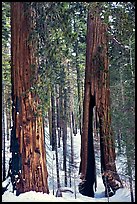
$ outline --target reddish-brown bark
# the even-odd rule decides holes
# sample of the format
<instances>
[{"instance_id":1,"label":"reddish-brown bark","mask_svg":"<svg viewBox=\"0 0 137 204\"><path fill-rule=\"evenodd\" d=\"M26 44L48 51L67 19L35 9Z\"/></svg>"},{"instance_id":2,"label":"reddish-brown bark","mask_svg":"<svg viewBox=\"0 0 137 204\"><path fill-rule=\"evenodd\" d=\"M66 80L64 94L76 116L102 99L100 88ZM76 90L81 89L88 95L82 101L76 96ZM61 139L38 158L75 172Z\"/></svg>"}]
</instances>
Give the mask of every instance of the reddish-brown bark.
<instances>
[{"instance_id":1,"label":"reddish-brown bark","mask_svg":"<svg viewBox=\"0 0 137 204\"><path fill-rule=\"evenodd\" d=\"M29 14L31 14L31 11L29 11L26 16L24 6L25 2L11 2L11 39L12 73L12 95L13 103L15 107L13 107L13 129L15 129L14 133L19 145L19 148L17 153L21 159L21 164L19 165L20 173L18 171L18 178L16 184L18 194L28 191L32 190L47 193L49 192L48 187L47 178L48 174L46 164L46 157L44 143L44 137L42 121L42 113L37 109L40 102L36 94L31 92L32 81L31 78L33 76L37 78L38 77L33 75L37 73L37 58L34 56L36 45L34 48L33 44L28 42L29 36L31 31L30 29L32 25L30 21ZM36 65L32 70L31 66L32 64Z\"/></svg>"},{"instance_id":2,"label":"reddish-brown bark","mask_svg":"<svg viewBox=\"0 0 137 204\"><path fill-rule=\"evenodd\" d=\"M111 127L110 104L110 93L109 82L108 49L107 26L101 22L100 16L92 16L90 11L88 16L87 33L87 41L86 58L85 81L85 86L83 112L83 129L81 141L81 163L80 167L81 179L87 181L91 179L87 176L90 170L93 174L95 170L88 169L88 162L90 162L89 157L89 153L92 147L89 147L89 139L94 135L90 135L89 131L90 123L93 127L93 115L91 116L91 104L92 106L92 110L95 105L96 107L96 111L97 117L94 118L99 118L100 137L101 159L101 171L103 178L104 182L104 176L107 177L108 184L114 191L121 186L120 180L116 170L115 157L115 150L113 138ZM92 181L94 183L96 179L92 179ZM90 131L94 131L90 127ZM95 176L91 175L92 178ZM94 166L91 168L95 168Z\"/></svg>"}]
</instances>

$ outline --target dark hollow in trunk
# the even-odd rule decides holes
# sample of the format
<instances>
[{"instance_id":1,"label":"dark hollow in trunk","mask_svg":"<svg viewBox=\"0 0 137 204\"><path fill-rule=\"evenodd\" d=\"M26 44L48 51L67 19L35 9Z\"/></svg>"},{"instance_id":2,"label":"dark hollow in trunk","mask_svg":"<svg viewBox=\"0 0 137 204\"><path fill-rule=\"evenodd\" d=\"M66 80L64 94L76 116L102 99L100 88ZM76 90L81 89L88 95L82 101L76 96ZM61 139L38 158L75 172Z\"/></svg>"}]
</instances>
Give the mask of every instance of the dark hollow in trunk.
<instances>
[{"instance_id":1,"label":"dark hollow in trunk","mask_svg":"<svg viewBox=\"0 0 137 204\"><path fill-rule=\"evenodd\" d=\"M80 182L79 188L79 192L85 196L94 197L94 193L93 186L96 180L95 169L95 156L94 152L93 135L93 110L95 103L95 97L91 95L90 97L89 110L89 115L88 132L88 147L87 164L87 170L85 179L81 184Z\"/></svg>"}]
</instances>

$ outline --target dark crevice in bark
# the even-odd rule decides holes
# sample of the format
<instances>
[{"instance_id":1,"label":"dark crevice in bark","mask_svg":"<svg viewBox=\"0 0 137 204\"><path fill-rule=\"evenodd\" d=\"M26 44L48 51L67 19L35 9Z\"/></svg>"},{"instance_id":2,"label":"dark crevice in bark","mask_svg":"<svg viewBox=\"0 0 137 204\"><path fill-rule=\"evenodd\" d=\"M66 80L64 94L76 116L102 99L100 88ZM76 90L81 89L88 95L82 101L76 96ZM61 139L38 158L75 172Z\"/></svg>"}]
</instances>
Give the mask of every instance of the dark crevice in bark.
<instances>
[{"instance_id":1,"label":"dark crevice in bark","mask_svg":"<svg viewBox=\"0 0 137 204\"><path fill-rule=\"evenodd\" d=\"M95 163L95 161L94 147L93 140L93 109L95 105L95 96L90 95L89 111L89 115L88 132L88 147L87 164L87 170L85 180L82 181L79 186L79 192L83 195L91 197L94 197L94 191L93 186L96 181Z\"/></svg>"}]
</instances>

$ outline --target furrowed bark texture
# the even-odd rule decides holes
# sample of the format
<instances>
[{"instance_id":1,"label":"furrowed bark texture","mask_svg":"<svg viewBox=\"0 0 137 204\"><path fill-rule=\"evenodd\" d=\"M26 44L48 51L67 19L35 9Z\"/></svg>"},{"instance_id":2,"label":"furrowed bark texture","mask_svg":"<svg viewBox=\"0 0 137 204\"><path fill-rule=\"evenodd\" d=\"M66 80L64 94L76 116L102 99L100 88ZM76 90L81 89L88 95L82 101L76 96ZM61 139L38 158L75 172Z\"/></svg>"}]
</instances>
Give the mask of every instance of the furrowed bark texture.
<instances>
[{"instance_id":1,"label":"furrowed bark texture","mask_svg":"<svg viewBox=\"0 0 137 204\"><path fill-rule=\"evenodd\" d=\"M18 177L16 180L16 184L17 194L33 190L38 192L49 193L47 181L47 176L48 176L46 164L46 158L44 142L44 136L42 116L42 112L38 110L39 99L36 94L31 92L31 86L33 86L34 81L37 80L37 70L38 65L37 59L35 56L35 48L33 43L28 43L31 26L30 16L31 12L26 14L25 13L24 2L11 2L11 38L12 74L12 94L13 108L12 112L13 116L12 141L11 139L12 163L12 168L13 176L18 175ZM36 76L35 80L30 80L34 76ZM32 68L32 64L36 66ZM14 180L14 178L11 179Z\"/></svg>"},{"instance_id":2,"label":"furrowed bark texture","mask_svg":"<svg viewBox=\"0 0 137 204\"><path fill-rule=\"evenodd\" d=\"M96 113L99 119L100 137L101 159L101 170L103 181L106 188L105 180L107 177L107 186L115 192L121 185L120 179L118 175L116 170L115 159L115 149L114 145L112 132L111 128L110 105L110 96L109 81L108 52L108 48L107 29L106 25L102 23L100 18L97 16L93 17L90 11L88 17L87 32L87 41L86 58L85 81L84 103L83 106L83 127L81 141L81 159L80 170L82 182L80 185L80 191L85 188L82 194L86 195L88 187L87 182L92 183L92 187L88 195L92 197L94 196L93 187L95 180L95 169L93 139L93 107L96 106ZM93 164L89 166L89 162Z\"/></svg>"}]
</instances>

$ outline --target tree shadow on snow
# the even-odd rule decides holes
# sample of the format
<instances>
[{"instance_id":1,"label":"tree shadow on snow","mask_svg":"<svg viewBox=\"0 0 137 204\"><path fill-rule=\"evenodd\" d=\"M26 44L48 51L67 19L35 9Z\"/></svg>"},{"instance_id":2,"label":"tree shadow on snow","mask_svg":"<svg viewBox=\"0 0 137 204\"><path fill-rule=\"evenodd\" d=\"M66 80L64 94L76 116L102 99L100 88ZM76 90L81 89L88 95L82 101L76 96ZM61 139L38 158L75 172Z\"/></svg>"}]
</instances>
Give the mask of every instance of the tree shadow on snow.
<instances>
[{"instance_id":1,"label":"tree shadow on snow","mask_svg":"<svg viewBox=\"0 0 137 204\"><path fill-rule=\"evenodd\" d=\"M105 191L101 192L98 192L100 193L95 192L94 198L106 198L105 195Z\"/></svg>"}]
</instances>

